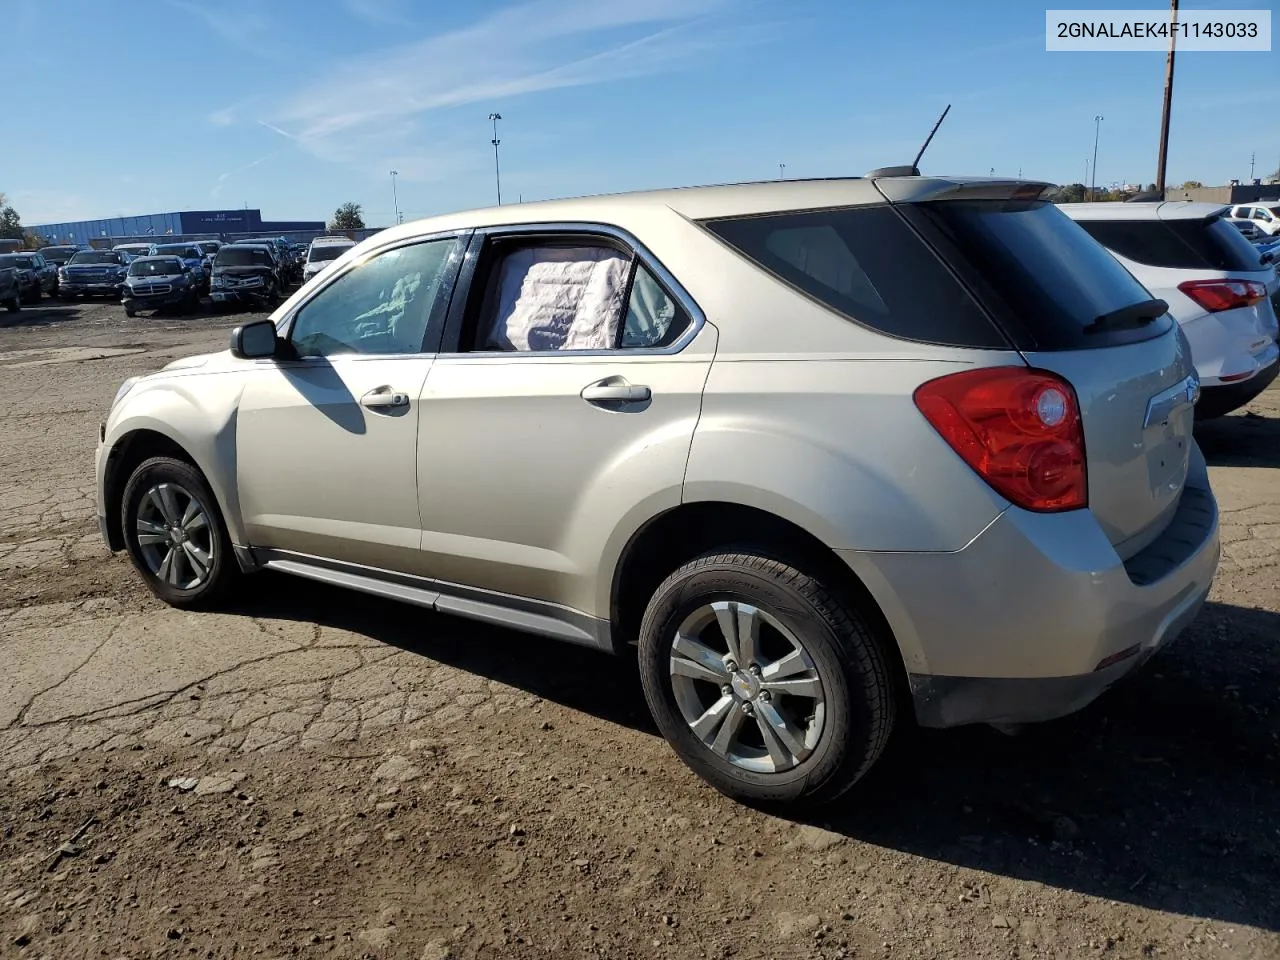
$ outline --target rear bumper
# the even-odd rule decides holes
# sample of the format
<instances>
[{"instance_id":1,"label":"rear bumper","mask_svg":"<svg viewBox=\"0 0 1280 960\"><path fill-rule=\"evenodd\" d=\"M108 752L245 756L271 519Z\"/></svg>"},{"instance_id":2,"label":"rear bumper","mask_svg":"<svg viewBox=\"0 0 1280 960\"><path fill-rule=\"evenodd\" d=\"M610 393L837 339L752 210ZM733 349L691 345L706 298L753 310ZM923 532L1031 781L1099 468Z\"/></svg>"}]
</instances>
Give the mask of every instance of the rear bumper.
<instances>
[{"instance_id":1,"label":"rear bumper","mask_svg":"<svg viewBox=\"0 0 1280 960\"><path fill-rule=\"evenodd\" d=\"M951 553L841 553L879 603L904 655L918 721L923 725L945 727L982 722L1020 723L1052 719L1080 709L1182 632L1199 611L1210 588L1219 560L1218 513L1198 448L1177 512L1159 538L1130 560L1122 562L1088 510L1038 515L1011 507L962 550Z\"/></svg>"},{"instance_id":2,"label":"rear bumper","mask_svg":"<svg viewBox=\"0 0 1280 960\"><path fill-rule=\"evenodd\" d=\"M1280 362L1273 360L1270 365L1249 379L1233 383L1213 385L1202 385L1200 399L1196 406L1196 415L1198 419L1209 419L1225 415L1246 405L1263 392L1276 378L1280 371Z\"/></svg>"}]
</instances>

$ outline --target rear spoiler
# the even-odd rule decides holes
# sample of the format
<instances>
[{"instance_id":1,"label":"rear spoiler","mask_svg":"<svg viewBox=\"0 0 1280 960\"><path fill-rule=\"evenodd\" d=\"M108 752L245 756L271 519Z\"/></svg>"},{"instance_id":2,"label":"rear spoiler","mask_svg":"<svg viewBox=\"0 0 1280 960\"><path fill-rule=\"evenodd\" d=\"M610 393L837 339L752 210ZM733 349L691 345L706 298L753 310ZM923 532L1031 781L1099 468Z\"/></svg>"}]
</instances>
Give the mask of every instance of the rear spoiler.
<instances>
[{"instance_id":1,"label":"rear spoiler","mask_svg":"<svg viewBox=\"0 0 1280 960\"><path fill-rule=\"evenodd\" d=\"M912 203L962 199L979 200L1038 199L1058 186L1050 182L991 178L956 180L942 178L900 177L886 177L873 180L875 187L891 203Z\"/></svg>"}]
</instances>

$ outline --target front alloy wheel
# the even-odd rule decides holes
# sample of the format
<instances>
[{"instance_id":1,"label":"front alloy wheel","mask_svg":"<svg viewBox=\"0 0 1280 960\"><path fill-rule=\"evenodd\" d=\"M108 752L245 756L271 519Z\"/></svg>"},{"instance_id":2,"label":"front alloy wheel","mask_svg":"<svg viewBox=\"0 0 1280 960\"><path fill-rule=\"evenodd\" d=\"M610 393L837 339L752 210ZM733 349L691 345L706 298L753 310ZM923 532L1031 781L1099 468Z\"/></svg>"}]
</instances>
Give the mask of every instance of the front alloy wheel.
<instances>
[{"instance_id":1,"label":"front alloy wheel","mask_svg":"<svg viewBox=\"0 0 1280 960\"><path fill-rule=\"evenodd\" d=\"M207 582L217 549L207 511L195 496L178 483L158 483L148 489L140 502L135 525L134 537L151 574L174 589L195 590Z\"/></svg>"},{"instance_id":2,"label":"front alloy wheel","mask_svg":"<svg viewBox=\"0 0 1280 960\"><path fill-rule=\"evenodd\" d=\"M125 487L121 507L122 531L131 561L153 591L161 600L178 607L205 607L226 590L240 573L215 499L202 474L190 464L170 457L157 457L145 461L136 468Z\"/></svg>"}]
</instances>

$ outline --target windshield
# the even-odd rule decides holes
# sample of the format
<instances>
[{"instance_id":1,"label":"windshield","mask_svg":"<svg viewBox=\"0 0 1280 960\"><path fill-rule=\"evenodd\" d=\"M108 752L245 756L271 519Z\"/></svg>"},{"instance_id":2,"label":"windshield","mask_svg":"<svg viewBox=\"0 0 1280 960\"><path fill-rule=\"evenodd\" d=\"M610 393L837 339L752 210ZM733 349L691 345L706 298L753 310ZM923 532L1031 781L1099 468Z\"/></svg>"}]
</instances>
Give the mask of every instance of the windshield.
<instances>
[{"instance_id":1,"label":"windshield","mask_svg":"<svg viewBox=\"0 0 1280 960\"><path fill-rule=\"evenodd\" d=\"M335 259L348 249L354 245L330 244L311 247L308 259L311 262L316 262L327 261Z\"/></svg>"},{"instance_id":2,"label":"windshield","mask_svg":"<svg viewBox=\"0 0 1280 960\"><path fill-rule=\"evenodd\" d=\"M32 258L28 256L8 255L0 255L0 267L11 267L30 268L34 266L34 262Z\"/></svg>"},{"instance_id":3,"label":"windshield","mask_svg":"<svg viewBox=\"0 0 1280 960\"><path fill-rule=\"evenodd\" d=\"M48 247L39 251L44 255L47 260L64 261L71 257L77 252L77 248L71 247Z\"/></svg>"},{"instance_id":4,"label":"windshield","mask_svg":"<svg viewBox=\"0 0 1280 960\"><path fill-rule=\"evenodd\" d=\"M68 261L69 265L92 264L119 264L121 260L121 255L113 251L83 251L76 254Z\"/></svg>"},{"instance_id":5,"label":"windshield","mask_svg":"<svg viewBox=\"0 0 1280 960\"><path fill-rule=\"evenodd\" d=\"M188 258L198 258L202 256L197 248L192 247L185 245L161 245L156 247L156 255L167 255Z\"/></svg>"},{"instance_id":6,"label":"windshield","mask_svg":"<svg viewBox=\"0 0 1280 960\"><path fill-rule=\"evenodd\" d=\"M135 261L130 267L129 276L150 276L179 274L183 272L183 264L179 260L171 258L163 259L147 259Z\"/></svg>"},{"instance_id":7,"label":"windshield","mask_svg":"<svg viewBox=\"0 0 1280 960\"><path fill-rule=\"evenodd\" d=\"M212 242L206 242L198 245L201 251L205 254L216 254L219 248L219 244Z\"/></svg>"},{"instance_id":8,"label":"windshield","mask_svg":"<svg viewBox=\"0 0 1280 960\"><path fill-rule=\"evenodd\" d=\"M241 246L228 246L221 249L218 253L215 260L215 266L270 266L269 254L264 250Z\"/></svg>"},{"instance_id":9,"label":"windshield","mask_svg":"<svg viewBox=\"0 0 1280 960\"><path fill-rule=\"evenodd\" d=\"M115 251L125 253L134 256L144 255L150 249L149 245L132 245L130 246L118 246L114 248Z\"/></svg>"}]
</instances>

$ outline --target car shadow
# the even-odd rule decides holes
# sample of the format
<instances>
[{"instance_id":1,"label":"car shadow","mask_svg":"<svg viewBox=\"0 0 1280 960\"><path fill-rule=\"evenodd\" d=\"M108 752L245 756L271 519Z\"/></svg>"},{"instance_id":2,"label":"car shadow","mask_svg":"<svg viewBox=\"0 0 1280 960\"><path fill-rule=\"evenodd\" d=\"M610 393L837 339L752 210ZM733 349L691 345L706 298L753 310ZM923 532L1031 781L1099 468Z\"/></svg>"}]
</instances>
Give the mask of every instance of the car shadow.
<instances>
[{"instance_id":1,"label":"car shadow","mask_svg":"<svg viewBox=\"0 0 1280 960\"><path fill-rule=\"evenodd\" d=\"M1273 467L1280 466L1280 417L1261 415L1252 411L1195 423L1195 438L1210 466L1252 466Z\"/></svg>"},{"instance_id":2,"label":"car shadow","mask_svg":"<svg viewBox=\"0 0 1280 960\"><path fill-rule=\"evenodd\" d=\"M15 313L0 308L0 328L37 327L74 321L80 318L83 311L81 305L46 299L42 299L39 303L23 304L21 309Z\"/></svg>"},{"instance_id":3,"label":"car shadow","mask_svg":"<svg viewBox=\"0 0 1280 960\"><path fill-rule=\"evenodd\" d=\"M982 726L937 732L905 724L873 772L836 805L797 820L921 857L1155 909L1280 931L1280 711L1274 681L1280 673L1280 613L1210 602L1186 634L1131 678L1074 717L1024 728L1013 737ZM302 581L267 575L241 603L244 614L314 622L347 629L647 734L658 735L640 693L634 658L604 654Z\"/></svg>"}]
</instances>

